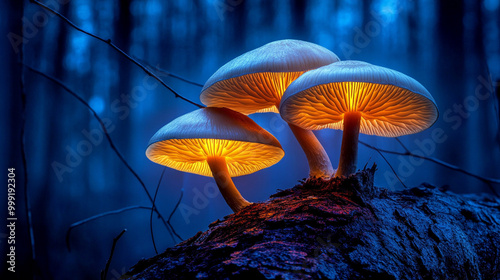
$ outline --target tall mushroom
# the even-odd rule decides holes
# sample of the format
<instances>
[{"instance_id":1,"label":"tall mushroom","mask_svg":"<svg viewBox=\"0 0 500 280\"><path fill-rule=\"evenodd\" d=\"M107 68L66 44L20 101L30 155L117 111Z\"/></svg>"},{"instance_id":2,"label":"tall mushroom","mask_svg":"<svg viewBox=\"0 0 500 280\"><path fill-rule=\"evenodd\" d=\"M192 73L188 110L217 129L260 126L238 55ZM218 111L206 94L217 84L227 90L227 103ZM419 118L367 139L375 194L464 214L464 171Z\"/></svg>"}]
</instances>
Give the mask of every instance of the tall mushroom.
<instances>
[{"instance_id":1,"label":"tall mushroom","mask_svg":"<svg viewBox=\"0 0 500 280\"><path fill-rule=\"evenodd\" d=\"M305 72L340 60L334 53L323 47L312 43L296 40L282 40L272 42L244 54L226 63L207 80L200 96L201 101L207 106L226 107L244 114L250 114L260 112L273 112L277 113L282 96L289 84ZM315 177L332 177L333 170L330 160L323 147L312 132L298 127L292 124L291 129L306 155L310 169L309 175Z\"/></svg>"},{"instance_id":2,"label":"tall mushroom","mask_svg":"<svg viewBox=\"0 0 500 280\"><path fill-rule=\"evenodd\" d=\"M359 133L389 137L395 137L419 132L428 128L437 120L438 114L437 106L431 94L418 82L412 78L399 72L386 68L359 61L343 61L335 63L307 72L293 82L285 92L280 105L280 112L283 119L302 128L314 130L328 128L343 130L343 135L339 165L335 176L348 176L356 171L358 137Z\"/></svg>"},{"instance_id":3,"label":"tall mushroom","mask_svg":"<svg viewBox=\"0 0 500 280\"><path fill-rule=\"evenodd\" d=\"M207 176L213 176L223 197L232 210L236 212L250 203L243 198L235 186L231 178L252 173L275 164L284 156L284 152L278 140L248 117L242 114L226 108L213 108L200 109L177 118L163 127L151 138L146 154L151 161L181 171Z\"/></svg>"}]
</instances>

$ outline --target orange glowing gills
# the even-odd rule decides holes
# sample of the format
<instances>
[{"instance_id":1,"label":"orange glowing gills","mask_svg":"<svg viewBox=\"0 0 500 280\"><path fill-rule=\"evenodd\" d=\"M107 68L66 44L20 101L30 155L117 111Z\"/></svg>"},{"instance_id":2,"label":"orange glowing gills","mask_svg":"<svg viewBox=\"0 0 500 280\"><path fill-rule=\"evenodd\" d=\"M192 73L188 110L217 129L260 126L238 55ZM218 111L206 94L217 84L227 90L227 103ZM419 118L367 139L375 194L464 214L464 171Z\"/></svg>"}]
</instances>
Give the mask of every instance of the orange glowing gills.
<instances>
[{"instance_id":1,"label":"orange glowing gills","mask_svg":"<svg viewBox=\"0 0 500 280\"><path fill-rule=\"evenodd\" d=\"M280 114L284 120L305 129L317 130L327 128L344 130L340 158L336 176L348 176L356 171L358 137L359 133L389 137L395 137L419 132L428 128L437 120L438 114L437 106L431 94L418 82L405 74L386 68L359 61L341 61L307 72L293 82L287 89L282 98L280 106Z\"/></svg>"},{"instance_id":2,"label":"orange glowing gills","mask_svg":"<svg viewBox=\"0 0 500 280\"><path fill-rule=\"evenodd\" d=\"M252 173L275 164L285 155L278 140L248 117L242 114L229 109L212 107L197 110L177 118L163 127L151 138L146 154L151 161L181 171L207 176L214 177L221 193L229 206L236 212L250 203L244 199L236 188L231 178Z\"/></svg>"}]
</instances>

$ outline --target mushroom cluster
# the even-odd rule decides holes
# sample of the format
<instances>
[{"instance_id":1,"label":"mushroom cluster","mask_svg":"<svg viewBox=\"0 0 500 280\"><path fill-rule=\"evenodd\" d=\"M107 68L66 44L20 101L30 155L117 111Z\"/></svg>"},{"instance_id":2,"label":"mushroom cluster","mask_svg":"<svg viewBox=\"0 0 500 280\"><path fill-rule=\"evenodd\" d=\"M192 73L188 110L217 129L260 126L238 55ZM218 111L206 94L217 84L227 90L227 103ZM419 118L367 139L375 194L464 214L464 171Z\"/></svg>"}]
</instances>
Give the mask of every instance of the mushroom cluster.
<instances>
[{"instance_id":1,"label":"mushroom cluster","mask_svg":"<svg viewBox=\"0 0 500 280\"><path fill-rule=\"evenodd\" d=\"M277 163L284 155L284 151L276 138L245 115L262 112L278 112L289 126L303 150L309 163L309 176L325 178L347 176L356 171L358 138L359 133L389 137L395 137L419 132L429 127L437 120L438 114L436 103L428 91L417 81L397 71L359 61L342 61L332 52L318 45L298 40L279 40L248 52L226 63L207 80L201 92L200 99L208 107L194 111L178 118L164 126L151 138L146 154L151 161L182 171L214 177L220 191L230 208L235 212L252 203L243 198L233 183L231 177L249 174ZM327 153L312 131L326 128L344 130L338 168L335 173Z\"/></svg>"},{"instance_id":2,"label":"mushroom cluster","mask_svg":"<svg viewBox=\"0 0 500 280\"><path fill-rule=\"evenodd\" d=\"M264 112L273 112L278 113L281 100L285 91L292 82L307 71L339 61L337 55L325 48L315 44L298 40L279 40L267 44L244 54L230 61L217 70L207 81L201 93L200 100L208 106L226 107L244 114L250 114ZM290 128L303 150L309 163L309 177L324 177L329 178L333 172L332 165L326 151L312 132L290 123Z\"/></svg>"}]
</instances>

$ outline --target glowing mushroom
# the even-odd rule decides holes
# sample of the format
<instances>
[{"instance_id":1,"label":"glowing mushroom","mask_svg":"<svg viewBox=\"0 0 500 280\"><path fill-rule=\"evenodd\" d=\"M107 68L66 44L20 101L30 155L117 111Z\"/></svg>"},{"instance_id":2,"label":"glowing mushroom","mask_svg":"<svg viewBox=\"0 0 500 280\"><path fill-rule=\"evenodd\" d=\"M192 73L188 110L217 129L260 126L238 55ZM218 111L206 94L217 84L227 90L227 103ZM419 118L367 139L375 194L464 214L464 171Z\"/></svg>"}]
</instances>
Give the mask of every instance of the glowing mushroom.
<instances>
[{"instance_id":1,"label":"glowing mushroom","mask_svg":"<svg viewBox=\"0 0 500 280\"><path fill-rule=\"evenodd\" d=\"M252 173L275 164L285 155L278 140L248 117L244 115L226 108L214 108L200 109L177 118L163 127L151 138L146 154L151 161L181 171L207 176L213 176L226 202L234 212L250 204L241 195L235 186L231 178Z\"/></svg>"},{"instance_id":2,"label":"glowing mushroom","mask_svg":"<svg viewBox=\"0 0 500 280\"><path fill-rule=\"evenodd\" d=\"M323 47L312 43L296 40L283 40L272 42L244 54L226 63L207 80L200 96L201 101L207 106L226 107L244 114L250 114L260 112L273 112L277 113L282 96L289 84L305 72L340 60L334 53ZM312 132L298 127L293 124L289 126L305 153L310 167L310 176L319 177L332 177L333 169L325 150Z\"/></svg>"},{"instance_id":3,"label":"glowing mushroom","mask_svg":"<svg viewBox=\"0 0 500 280\"><path fill-rule=\"evenodd\" d=\"M280 107L280 112L283 119L302 128L314 130L328 128L344 130L339 165L335 176L348 176L356 171L358 137L359 133L389 137L395 137L419 132L428 128L437 120L438 114L437 106L432 96L419 82L408 76L393 70L358 61L344 61L331 64L305 73L290 85L283 96Z\"/></svg>"}]
</instances>

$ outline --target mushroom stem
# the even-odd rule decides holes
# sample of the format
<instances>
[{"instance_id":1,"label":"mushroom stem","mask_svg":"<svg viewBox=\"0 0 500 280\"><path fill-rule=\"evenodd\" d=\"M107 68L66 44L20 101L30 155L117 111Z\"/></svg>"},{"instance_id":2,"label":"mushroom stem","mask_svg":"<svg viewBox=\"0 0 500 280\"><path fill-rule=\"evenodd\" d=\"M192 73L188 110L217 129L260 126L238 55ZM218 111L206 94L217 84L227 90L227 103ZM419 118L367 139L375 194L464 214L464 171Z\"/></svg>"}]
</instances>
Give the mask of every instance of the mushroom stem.
<instances>
[{"instance_id":1,"label":"mushroom stem","mask_svg":"<svg viewBox=\"0 0 500 280\"><path fill-rule=\"evenodd\" d=\"M235 186L229 174L225 157L215 156L211 156L207 158L207 162L212 172L214 178L221 193L229 207L235 212L239 211L241 209L246 206L252 204L246 200L242 197L240 193Z\"/></svg>"},{"instance_id":2,"label":"mushroom stem","mask_svg":"<svg viewBox=\"0 0 500 280\"><path fill-rule=\"evenodd\" d=\"M335 175L337 177L344 176L348 176L356 172L357 163L358 143L359 132L361 116L361 112L348 112L344 114L344 121L343 136L342 140L341 151L339 162L339 166Z\"/></svg>"},{"instance_id":3,"label":"mushroom stem","mask_svg":"<svg viewBox=\"0 0 500 280\"><path fill-rule=\"evenodd\" d=\"M303 150L307 158L309 165L310 170L309 173L309 177L320 177L329 178L333 175L334 171L332 165L328 156L325 150L312 131L303 129L299 127L289 123L289 126Z\"/></svg>"}]
</instances>

